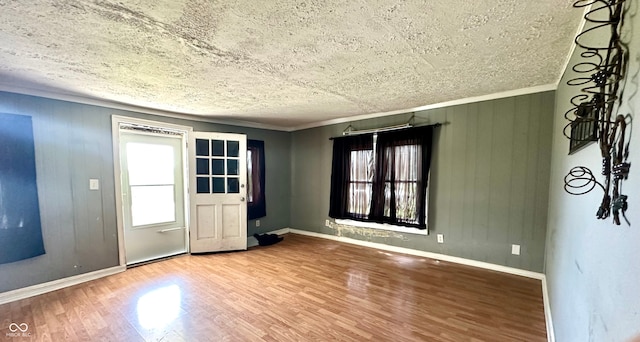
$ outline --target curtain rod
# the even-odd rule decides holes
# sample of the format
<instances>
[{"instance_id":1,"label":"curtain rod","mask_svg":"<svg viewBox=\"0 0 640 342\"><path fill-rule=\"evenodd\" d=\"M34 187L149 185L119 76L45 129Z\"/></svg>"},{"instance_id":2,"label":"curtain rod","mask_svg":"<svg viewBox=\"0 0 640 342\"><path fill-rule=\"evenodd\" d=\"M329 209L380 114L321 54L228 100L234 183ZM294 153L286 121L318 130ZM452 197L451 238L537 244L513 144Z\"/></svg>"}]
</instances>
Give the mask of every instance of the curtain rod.
<instances>
[{"instance_id":1,"label":"curtain rod","mask_svg":"<svg viewBox=\"0 0 640 342\"><path fill-rule=\"evenodd\" d=\"M428 126L439 127L443 124L438 123L427 125L416 126L410 123L403 124L372 129L358 130L346 130L341 134L344 136L358 135L362 134L382 132L389 131L411 128L423 127ZM333 140L340 137L331 137L328 139ZM347 128L348 129L352 127L350 124Z\"/></svg>"}]
</instances>

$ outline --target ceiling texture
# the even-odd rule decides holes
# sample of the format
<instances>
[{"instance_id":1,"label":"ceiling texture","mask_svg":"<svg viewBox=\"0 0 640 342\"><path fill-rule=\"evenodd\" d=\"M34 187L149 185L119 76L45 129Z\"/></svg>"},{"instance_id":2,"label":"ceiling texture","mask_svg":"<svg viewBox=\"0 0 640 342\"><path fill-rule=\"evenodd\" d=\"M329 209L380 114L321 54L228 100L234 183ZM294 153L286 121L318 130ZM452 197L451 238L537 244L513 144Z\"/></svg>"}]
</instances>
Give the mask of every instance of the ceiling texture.
<instances>
[{"instance_id":1,"label":"ceiling texture","mask_svg":"<svg viewBox=\"0 0 640 342\"><path fill-rule=\"evenodd\" d=\"M495 0L491 1L447 0L406 1L402 0L283 0L279 1L231 0L140 0L118 1L30 0L0 0L0 89L26 93L37 91L50 97L71 96L182 114L204 116L208 119L242 121L288 128L299 127L321 121L402 110L455 100L556 83L560 77L581 21L582 11L571 6L574 0Z\"/></svg>"}]
</instances>

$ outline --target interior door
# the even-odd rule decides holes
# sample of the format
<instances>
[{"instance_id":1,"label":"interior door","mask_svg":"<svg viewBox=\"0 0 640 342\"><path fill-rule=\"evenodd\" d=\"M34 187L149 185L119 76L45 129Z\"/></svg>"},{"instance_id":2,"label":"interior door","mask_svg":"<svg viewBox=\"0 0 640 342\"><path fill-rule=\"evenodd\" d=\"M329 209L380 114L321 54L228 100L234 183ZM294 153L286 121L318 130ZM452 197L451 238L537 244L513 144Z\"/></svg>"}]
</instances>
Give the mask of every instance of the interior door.
<instances>
[{"instance_id":1,"label":"interior door","mask_svg":"<svg viewBox=\"0 0 640 342\"><path fill-rule=\"evenodd\" d=\"M154 134L140 132L120 130L120 147L121 173L126 263L132 264L183 253L187 250L186 242L184 172L183 143L182 136Z\"/></svg>"},{"instance_id":2,"label":"interior door","mask_svg":"<svg viewBox=\"0 0 640 342\"><path fill-rule=\"evenodd\" d=\"M246 162L246 135L240 134L193 132L189 149L190 177L190 192L191 196L190 207L191 226L190 231L190 251L194 253L215 252L247 249Z\"/></svg>"}]
</instances>

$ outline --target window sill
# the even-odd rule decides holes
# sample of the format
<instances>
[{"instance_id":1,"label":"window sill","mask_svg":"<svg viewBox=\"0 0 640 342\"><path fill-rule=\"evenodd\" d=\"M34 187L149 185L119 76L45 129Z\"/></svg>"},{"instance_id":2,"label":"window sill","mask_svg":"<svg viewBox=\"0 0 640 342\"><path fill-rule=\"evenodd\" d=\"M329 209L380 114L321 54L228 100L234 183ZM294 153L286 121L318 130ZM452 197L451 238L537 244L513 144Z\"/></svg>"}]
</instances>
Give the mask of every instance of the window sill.
<instances>
[{"instance_id":1,"label":"window sill","mask_svg":"<svg viewBox=\"0 0 640 342\"><path fill-rule=\"evenodd\" d=\"M342 225L370 228L374 229L387 230L404 233L419 235L429 235L429 229L419 229L411 227L399 226L386 224L382 224L369 222L365 222L353 220L343 219L336 219L335 223Z\"/></svg>"}]
</instances>

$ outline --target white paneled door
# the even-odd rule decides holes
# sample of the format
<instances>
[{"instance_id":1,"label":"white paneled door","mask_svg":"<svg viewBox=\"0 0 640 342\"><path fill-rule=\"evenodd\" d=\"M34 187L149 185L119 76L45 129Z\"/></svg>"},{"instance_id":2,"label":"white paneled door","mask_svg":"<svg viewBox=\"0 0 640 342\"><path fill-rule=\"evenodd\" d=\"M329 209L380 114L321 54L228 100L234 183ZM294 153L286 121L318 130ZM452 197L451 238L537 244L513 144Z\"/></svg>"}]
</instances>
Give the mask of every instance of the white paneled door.
<instances>
[{"instance_id":1,"label":"white paneled door","mask_svg":"<svg viewBox=\"0 0 640 342\"><path fill-rule=\"evenodd\" d=\"M246 135L221 133L194 132L189 142L190 202L190 253L198 253L243 250L247 250L247 220L246 187L247 174L246 167Z\"/></svg>"},{"instance_id":2,"label":"white paneled door","mask_svg":"<svg viewBox=\"0 0 640 342\"><path fill-rule=\"evenodd\" d=\"M120 152L124 233L124 240L126 247L126 262L128 265L187 252L186 239L184 173L185 168L183 154L184 149L181 135L168 135L122 130L120 134Z\"/></svg>"}]
</instances>

